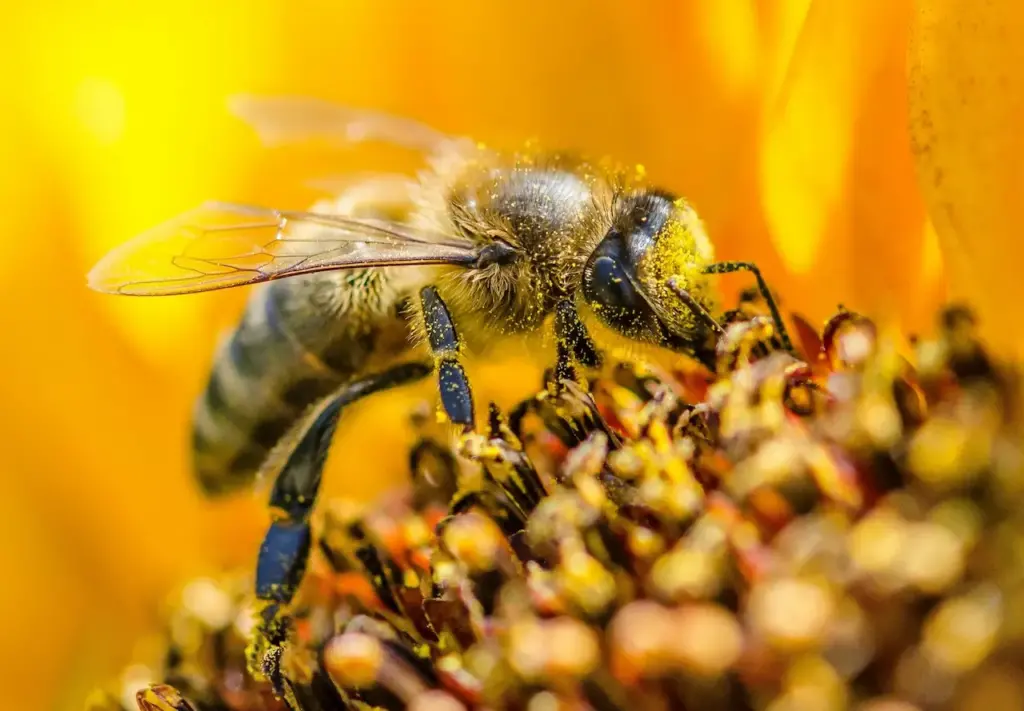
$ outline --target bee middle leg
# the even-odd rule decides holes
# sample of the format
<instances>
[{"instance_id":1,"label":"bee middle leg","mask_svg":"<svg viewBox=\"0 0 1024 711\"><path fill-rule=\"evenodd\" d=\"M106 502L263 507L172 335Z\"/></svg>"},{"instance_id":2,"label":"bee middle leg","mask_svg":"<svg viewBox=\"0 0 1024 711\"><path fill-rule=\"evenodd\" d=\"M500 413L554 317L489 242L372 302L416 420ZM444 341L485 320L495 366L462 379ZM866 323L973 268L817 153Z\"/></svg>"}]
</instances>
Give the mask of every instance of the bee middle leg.
<instances>
[{"instance_id":1,"label":"bee middle leg","mask_svg":"<svg viewBox=\"0 0 1024 711\"><path fill-rule=\"evenodd\" d=\"M260 600L282 604L290 602L304 574L311 544L311 536L309 520L319 490L323 468L341 412L347 406L368 395L421 379L430 374L432 367L426 363L413 362L398 365L381 373L365 377L347 385L322 408L289 455L273 485L269 503L276 516L265 536L259 552L256 570L256 595Z\"/></svg>"},{"instance_id":2,"label":"bee middle leg","mask_svg":"<svg viewBox=\"0 0 1024 711\"><path fill-rule=\"evenodd\" d=\"M457 425L462 425L466 432L472 431L475 422L474 407L471 388L463 366L460 360L462 344L448 308L436 288L427 286L419 293L427 338L437 372L441 403L450 421Z\"/></svg>"}]
</instances>

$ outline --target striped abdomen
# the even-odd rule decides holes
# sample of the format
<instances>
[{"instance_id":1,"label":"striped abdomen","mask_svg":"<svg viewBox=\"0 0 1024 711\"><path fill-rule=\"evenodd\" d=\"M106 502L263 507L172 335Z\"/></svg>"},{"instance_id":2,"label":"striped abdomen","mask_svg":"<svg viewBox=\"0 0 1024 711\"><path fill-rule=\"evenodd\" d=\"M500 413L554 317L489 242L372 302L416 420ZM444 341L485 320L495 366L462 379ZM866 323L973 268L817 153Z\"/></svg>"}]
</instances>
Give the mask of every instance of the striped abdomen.
<instances>
[{"instance_id":1,"label":"striped abdomen","mask_svg":"<svg viewBox=\"0 0 1024 711\"><path fill-rule=\"evenodd\" d=\"M327 272L273 282L255 288L239 326L220 345L206 389L196 404L193 425L194 469L202 487L209 494L225 493L250 483L272 448L310 406L354 378L387 365L408 350L408 327L399 307L400 295L389 287L387 274L379 269L353 272Z\"/></svg>"}]
</instances>

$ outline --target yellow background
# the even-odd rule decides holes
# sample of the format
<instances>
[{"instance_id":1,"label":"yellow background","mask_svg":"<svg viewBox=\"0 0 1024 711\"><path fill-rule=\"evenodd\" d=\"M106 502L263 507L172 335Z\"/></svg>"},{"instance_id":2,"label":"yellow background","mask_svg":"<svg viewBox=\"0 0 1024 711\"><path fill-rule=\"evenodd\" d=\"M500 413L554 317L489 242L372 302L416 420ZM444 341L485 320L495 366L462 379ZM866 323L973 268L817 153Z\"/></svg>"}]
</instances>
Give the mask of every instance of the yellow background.
<instances>
[{"instance_id":1,"label":"yellow background","mask_svg":"<svg viewBox=\"0 0 1024 711\"><path fill-rule=\"evenodd\" d=\"M0 633L0 709L80 708L85 691L130 659L133 636L152 627L155 600L176 581L228 561L250 561L264 517L252 496L213 506L200 501L186 469L187 419L218 332L236 317L244 292L152 300L119 299L86 291L83 275L107 249L205 199L223 199L302 209L317 195L303 181L353 168L373 169L375 157L305 148L266 151L223 104L230 93L300 94L407 115L450 131L504 144L531 137L643 164L652 180L688 196L704 217L721 257L755 260L791 306L819 322L840 302L908 329L927 327L951 273L954 292L974 297L989 325L1014 312L1001 307L1019 294L1011 216L1022 195L1022 50L993 39L1023 25L1018 2L950 0L650 0L630 3L601 0L386 1L183 0L161 3L43 0L4 6L0 52L0 241ZM342 446L360 444L330 478L330 490L369 494L402 476L404 424L395 397L366 404L341 433ZM491 389L504 399L535 384L533 374L518 383L492 366ZM380 162L400 166L398 157L380 154Z\"/></svg>"}]
</instances>

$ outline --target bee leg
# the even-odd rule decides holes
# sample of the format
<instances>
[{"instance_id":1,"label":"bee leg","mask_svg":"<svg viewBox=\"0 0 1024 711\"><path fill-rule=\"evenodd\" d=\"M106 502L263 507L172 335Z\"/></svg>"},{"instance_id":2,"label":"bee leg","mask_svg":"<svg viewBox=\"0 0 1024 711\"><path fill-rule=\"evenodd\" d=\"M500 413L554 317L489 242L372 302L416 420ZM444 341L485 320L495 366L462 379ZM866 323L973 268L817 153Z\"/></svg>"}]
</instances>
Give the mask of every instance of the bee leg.
<instances>
[{"instance_id":1,"label":"bee leg","mask_svg":"<svg viewBox=\"0 0 1024 711\"><path fill-rule=\"evenodd\" d=\"M309 520L320 485L322 472L341 411L348 405L368 395L426 377L433 370L429 364L413 362L400 365L381 373L358 380L344 387L317 415L289 456L274 484L268 504L278 515L265 536L259 555L256 574L256 594L262 600L283 603L290 601L303 577L311 543Z\"/></svg>"},{"instance_id":2,"label":"bee leg","mask_svg":"<svg viewBox=\"0 0 1024 711\"><path fill-rule=\"evenodd\" d=\"M276 516L264 538L258 556L255 579L256 597L262 602L256 633L247 653L251 673L269 680L276 694L285 700L291 709L299 708L292 691L280 670L281 655L291 626L291 618L287 609L301 582L308 562L312 539L309 519L316 500L327 455L341 412L346 406L368 395L427 377L433 368L427 363L406 363L349 384L326 402L301 434L301 438L289 455L274 484L269 503Z\"/></svg>"},{"instance_id":3,"label":"bee leg","mask_svg":"<svg viewBox=\"0 0 1024 711\"><path fill-rule=\"evenodd\" d=\"M462 425L467 433L472 430L475 422L474 407L470 385L464 369L460 361L461 343L447 306L434 287L425 287L420 292L420 297L427 336L438 374L439 392L442 405L450 421L457 425Z\"/></svg>"},{"instance_id":4,"label":"bee leg","mask_svg":"<svg viewBox=\"0 0 1024 711\"><path fill-rule=\"evenodd\" d=\"M750 262L729 261L711 264L703 269L704 274L724 274L747 270L753 274L757 282L758 290L768 306L778 334L784 348L792 354L794 350L784 322L779 311L774 297L770 291L757 266Z\"/></svg>"},{"instance_id":5,"label":"bee leg","mask_svg":"<svg viewBox=\"0 0 1024 711\"><path fill-rule=\"evenodd\" d=\"M557 358L554 376L556 390L564 380L576 381L575 362L586 368L595 368L600 366L602 359L600 354L580 318L573 303L567 299L557 302L555 309L555 333L557 345Z\"/></svg>"}]
</instances>

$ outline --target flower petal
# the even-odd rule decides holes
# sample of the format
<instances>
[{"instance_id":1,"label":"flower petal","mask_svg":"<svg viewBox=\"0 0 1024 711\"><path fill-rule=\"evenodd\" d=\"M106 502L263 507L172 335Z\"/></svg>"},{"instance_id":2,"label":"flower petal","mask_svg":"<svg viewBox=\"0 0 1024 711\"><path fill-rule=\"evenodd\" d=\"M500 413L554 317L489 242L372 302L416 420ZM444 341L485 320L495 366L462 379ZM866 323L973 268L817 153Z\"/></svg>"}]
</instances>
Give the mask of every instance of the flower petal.
<instances>
[{"instance_id":1,"label":"flower petal","mask_svg":"<svg viewBox=\"0 0 1024 711\"><path fill-rule=\"evenodd\" d=\"M1019 328L1007 328L1002 320L1010 316L1017 320L1015 311L1024 294L1020 266L1024 261L1024 244L1020 237L1019 215L1024 193L1024 30L1024 5L1014 0L919 0L914 20L910 56L910 102L915 154L922 190L943 249L950 274L952 297L968 299L979 309L983 325L993 345L1020 353L1024 348Z\"/></svg>"},{"instance_id":2,"label":"flower petal","mask_svg":"<svg viewBox=\"0 0 1024 711\"><path fill-rule=\"evenodd\" d=\"M772 239L795 277L786 289L804 298L813 293L819 319L841 301L850 307L919 327L928 304L921 304L924 252L924 208L917 191L906 128L905 72L904 59L910 15L909 2L880 0L852 3L819 2L810 6L786 76L776 96L767 98L762 169L764 205Z\"/></svg>"}]
</instances>

